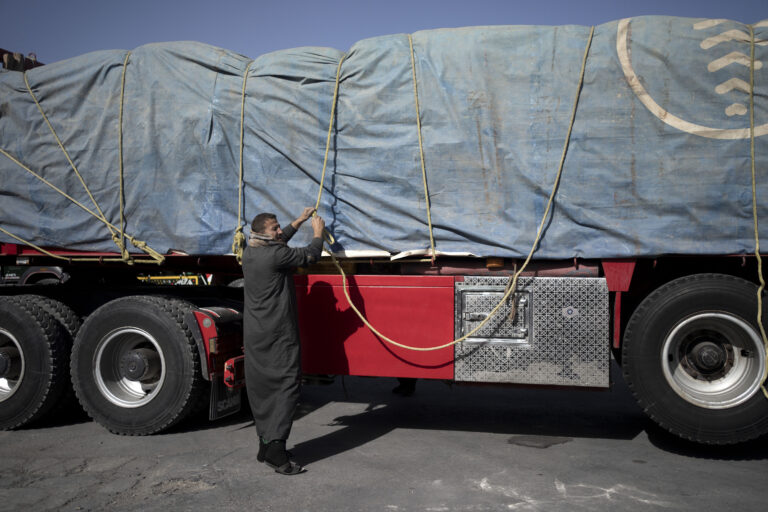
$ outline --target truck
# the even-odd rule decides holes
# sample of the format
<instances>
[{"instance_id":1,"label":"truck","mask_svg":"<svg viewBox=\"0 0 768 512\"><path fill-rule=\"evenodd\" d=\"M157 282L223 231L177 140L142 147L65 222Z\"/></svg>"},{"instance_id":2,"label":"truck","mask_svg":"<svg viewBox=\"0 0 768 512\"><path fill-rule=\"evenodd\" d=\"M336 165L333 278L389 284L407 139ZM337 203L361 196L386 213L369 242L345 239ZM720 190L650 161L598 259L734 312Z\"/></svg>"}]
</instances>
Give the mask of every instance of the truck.
<instances>
[{"instance_id":1,"label":"truck","mask_svg":"<svg viewBox=\"0 0 768 512\"><path fill-rule=\"evenodd\" d=\"M304 374L442 379L455 383L610 389L612 357L641 408L659 426L684 439L707 444L735 444L768 433L764 280L760 248L768 194L765 59L768 21L746 26L734 21L642 16L591 27L470 27L385 36L360 41L347 52L316 47L279 51L253 59L199 43L166 43L95 53L29 70L0 72L0 267L59 269L57 282L0 286L0 427L12 429L36 422L75 401L96 421L115 434L144 435L162 432L201 410L214 420L240 410L243 389L242 276L239 264L249 216L269 210L286 219L314 200L329 229L323 259L295 275ZM190 286L171 285L163 276L203 276Z\"/></svg>"}]
</instances>

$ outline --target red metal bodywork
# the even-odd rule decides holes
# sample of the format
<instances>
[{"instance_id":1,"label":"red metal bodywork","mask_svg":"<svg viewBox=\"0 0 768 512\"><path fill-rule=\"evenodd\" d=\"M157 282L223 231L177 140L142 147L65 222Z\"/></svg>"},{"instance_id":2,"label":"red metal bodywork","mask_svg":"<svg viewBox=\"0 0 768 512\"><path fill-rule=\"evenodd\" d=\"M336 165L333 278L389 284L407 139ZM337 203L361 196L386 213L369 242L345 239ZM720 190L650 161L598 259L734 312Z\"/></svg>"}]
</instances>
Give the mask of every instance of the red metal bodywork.
<instances>
[{"instance_id":1,"label":"red metal bodywork","mask_svg":"<svg viewBox=\"0 0 768 512\"><path fill-rule=\"evenodd\" d=\"M603 260L602 265L609 291L615 292L613 318L613 347L618 349L621 345L621 306L622 292L629 291L631 281L636 264L636 260Z\"/></svg>"},{"instance_id":2,"label":"red metal bodywork","mask_svg":"<svg viewBox=\"0 0 768 512\"><path fill-rule=\"evenodd\" d=\"M230 388L237 389L245 387L244 356L242 355L227 360L225 363L224 368L223 380L225 385Z\"/></svg>"},{"instance_id":3,"label":"red metal bodywork","mask_svg":"<svg viewBox=\"0 0 768 512\"><path fill-rule=\"evenodd\" d=\"M348 303L343 291L342 278L337 275L310 275L295 277L302 346L302 364L304 373L453 379L453 346L431 351L415 351L396 347L379 338L359 319ZM420 347L429 347L442 345L454 339L454 276L421 276L357 275L348 278L350 296L357 307L369 322L384 335L402 344Z\"/></svg>"},{"instance_id":4,"label":"red metal bodywork","mask_svg":"<svg viewBox=\"0 0 768 512\"><path fill-rule=\"evenodd\" d=\"M242 314L234 309L214 307L216 308L201 308L192 311L190 320L186 322L191 329L196 340L202 348L200 352L201 362L207 371L207 379L212 381L219 377L226 376L228 366L238 357L242 358ZM231 376L228 386L235 387L236 381L242 380L241 373L236 373L234 365L230 372ZM199 331L199 335L194 329L196 327ZM242 360L239 366L242 367Z\"/></svg>"},{"instance_id":5,"label":"red metal bodywork","mask_svg":"<svg viewBox=\"0 0 768 512\"><path fill-rule=\"evenodd\" d=\"M618 292L628 292L636 264L636 260L602 260L602 266L609 291Z\"/></svg>"},{"instance_id":6,"label":"red metal bodywork","mask_svg":"<svg viewBox=\"0 0 768 512\"><path fill-rule=\"evenodd\" d=\"M33 248L26 245L0 242L0 255L5 256L45 256L45 254ZM82 251L66 250L51 248L46 248L50 253L57 256L70 257L91 257L95 258L102 257L120 257L121 255L115 252L104 252ZM136 256L143 256L142 253Z\"/></svg>"},{"instance_id":7,"label":"red metal bodywork","mask_svg":"<svg viewBox=\"0 0 768 512\"><path fill-rule=\"evenodd\" d=\"M429 352L419 352L396 347L377 337L358 318L349 306L342 290L342 278L337 275L314 274L295 277L303 351L302 362L305 373L414 377L446 379L453 376L453 347ZM422 275L358 275L349 277L350 293L358 308L374 327L388 337L406 345L427 347L445 344L454 338L454 281L462 279L460 274L468 271L465 267L442 267L430 270L417 269ZM614 293L613 310L613 347L620 347L622 330L621 319L622 293L629 291L636 264L634 259L601 260L609 291ZM543 262L530 275L584 277L598 275L598 266L585 264L570 266ZM38 250L20 244L0 243L0 256L44 256ZM117 253L101 253L51 249L51 253L61 256L117 257ZM197 266L205 266L203 259L179 254L167 255L168 260L196 260ZM468 272L473 274L496 274L479 264ZM221 365L211 354L207 354L213 368ZM149 258L144 255L134 255L140 259ZM439 272L445 275L428 275Z\"/></svg>"}]
</instances>

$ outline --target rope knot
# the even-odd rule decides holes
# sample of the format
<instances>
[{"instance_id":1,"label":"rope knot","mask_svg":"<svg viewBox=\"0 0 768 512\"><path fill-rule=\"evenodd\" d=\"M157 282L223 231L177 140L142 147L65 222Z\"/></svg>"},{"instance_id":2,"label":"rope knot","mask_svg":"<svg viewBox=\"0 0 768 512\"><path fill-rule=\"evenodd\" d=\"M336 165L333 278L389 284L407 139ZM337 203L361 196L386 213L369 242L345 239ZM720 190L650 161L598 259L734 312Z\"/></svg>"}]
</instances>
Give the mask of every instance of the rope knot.
<instances>
[{"instance_id":1,"label":"rope knot","mask_svg":"<svg viewBox=\"0 0 768 512\"><path fill-rule=\"evenodd\" d=\"M235 256L238 263L242 265L242 258L244 250L245 240L245 236L243 232L243 226L241 225L236 228L233 241L232 247L232 251Z\"/></svg>"},{"instance_id":2,"label":"rope knot","mask_svg":"<svg viewBox=\"0 0 768 512\"><path fill-rule=\"evenodd\" d=\"M112 239L116 246L120 249L121 255L122 260L131 266L134 263L122 239L115 233L112 234Z\"/></svg>"},{"instance_id":3,"label":"rope knot","mask_svg":"<svg viewBox=\"0 0 768 512\"><path fill-rule=\"evenodd\" d=\"M150 247L146 242L138 240L133 237L129 237L130 242L137 248L144 252L148 254L154 259L157 264L163 264L165 257Z\"/></svg>"}]
</instances>

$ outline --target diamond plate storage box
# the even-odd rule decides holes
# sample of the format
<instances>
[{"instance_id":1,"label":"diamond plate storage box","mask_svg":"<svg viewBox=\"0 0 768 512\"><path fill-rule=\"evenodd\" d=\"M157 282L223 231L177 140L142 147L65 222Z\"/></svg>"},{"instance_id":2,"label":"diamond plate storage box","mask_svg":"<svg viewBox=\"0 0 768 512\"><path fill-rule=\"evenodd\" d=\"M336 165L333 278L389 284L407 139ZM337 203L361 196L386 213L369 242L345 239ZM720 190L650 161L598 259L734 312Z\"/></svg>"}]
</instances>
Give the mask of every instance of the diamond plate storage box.
<instances>
[{"instance_id":1,"label":"diamond plate storage box","mask_svg":"<svg viewBox=\"0 0 768 512\"><path fill-rule=\"evenodd\" d=\"M520 278L514 297L501 307L495 316L473 336L455 346L455 380L470 382L493 382L594 387L609 387L609 308L607 284L603 278L542 278ZM503 297L508 281L507 277L466 277L464 281L455 284L455 336L460 337L474 329L490 312Z\"/></svg>"}]
</instances>

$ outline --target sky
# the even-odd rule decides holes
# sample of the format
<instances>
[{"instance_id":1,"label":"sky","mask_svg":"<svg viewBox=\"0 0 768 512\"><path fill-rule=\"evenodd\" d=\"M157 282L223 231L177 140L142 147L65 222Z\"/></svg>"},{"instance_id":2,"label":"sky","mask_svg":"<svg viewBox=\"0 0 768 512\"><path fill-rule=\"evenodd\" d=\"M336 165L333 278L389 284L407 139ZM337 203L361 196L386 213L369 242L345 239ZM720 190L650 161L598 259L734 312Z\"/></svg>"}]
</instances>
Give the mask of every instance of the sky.
<instances>
[{"instance_id":1,"label":"sky","mask_svg":"<svg viewBox=\"0 0 768 512\"><path fill-rule=\"evenodd\" d=\"M345 51L358 40L376 36L439 28L484 25L595 25L627 17L646 15L665 15L704 18L727 18L746 23L754 23L768 18L768 0L441 0L281 0L0 0L0 48L25 54L34 53L41 62L50 63L93 51L111 49L132 49L146 43L180 40L195 40L232 50L252 58L276 50L304 46L327 46Z\"/></svg>"}]
</instances>

